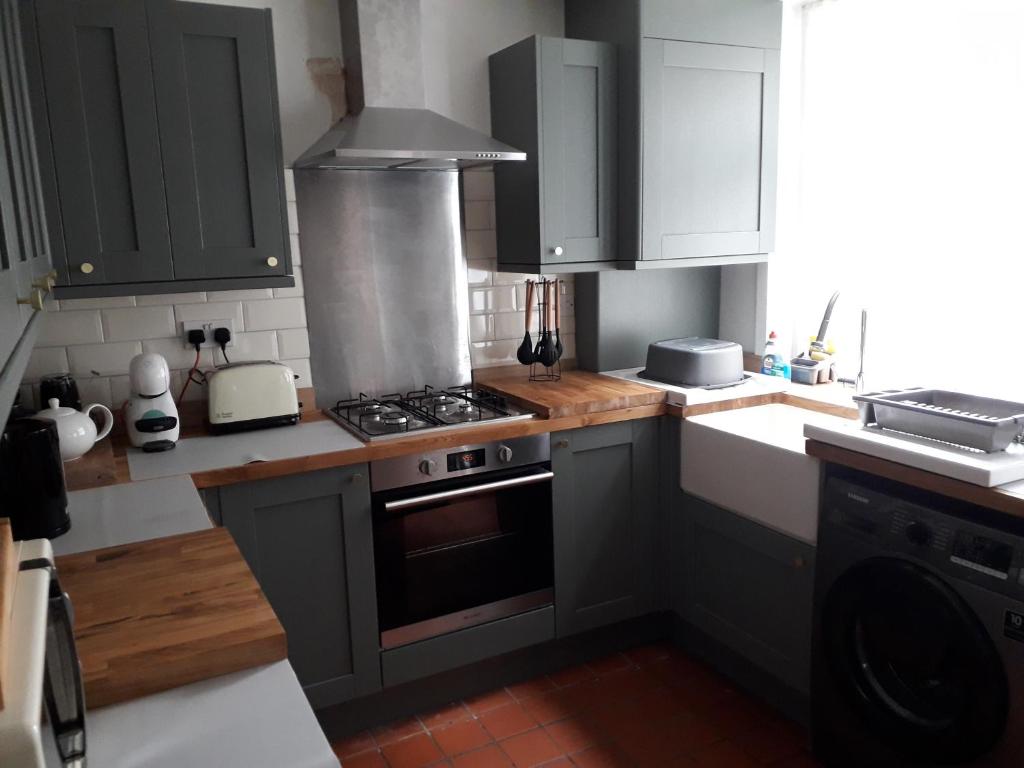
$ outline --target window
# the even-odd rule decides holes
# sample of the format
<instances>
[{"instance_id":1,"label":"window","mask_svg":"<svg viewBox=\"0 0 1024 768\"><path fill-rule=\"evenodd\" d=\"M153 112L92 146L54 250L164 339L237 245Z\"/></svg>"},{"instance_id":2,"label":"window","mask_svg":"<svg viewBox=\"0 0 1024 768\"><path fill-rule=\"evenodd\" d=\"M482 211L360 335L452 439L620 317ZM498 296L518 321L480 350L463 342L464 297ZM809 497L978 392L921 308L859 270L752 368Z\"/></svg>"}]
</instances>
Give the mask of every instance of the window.
<instances>
[{"instance_id":1,"label":"window","mask_svg":"<svg viewBox=\"0 0 1024 768\"><path fill-rule=\"evenodd\" d=\"M869 388L937 385L1024 400L1024 60L1024 2L1018 0L819 0L787 5L783 60L778 259L769 268L768 326L789 331L796 352L813 336L832 290L842 291L829 334L843 356L842 373L856 371L861 308L868 309L866 380Z\"/></svg>"}]
</instances>

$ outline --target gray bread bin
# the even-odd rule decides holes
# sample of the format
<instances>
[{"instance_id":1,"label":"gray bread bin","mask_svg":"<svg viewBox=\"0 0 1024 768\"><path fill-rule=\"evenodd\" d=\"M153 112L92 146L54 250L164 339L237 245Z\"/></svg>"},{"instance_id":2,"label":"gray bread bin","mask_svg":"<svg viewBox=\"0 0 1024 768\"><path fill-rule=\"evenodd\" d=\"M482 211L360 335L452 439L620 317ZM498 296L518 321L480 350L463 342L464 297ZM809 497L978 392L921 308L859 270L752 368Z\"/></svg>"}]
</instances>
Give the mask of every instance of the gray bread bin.
<instances>
[{"instance_id":1,"label":"gray bread bin","mask_svg":"<svg viewBox=\"0 0 1024 768\"><path fill-rule=\"evenodd\" d=\"M655 381L676 385L698 387L723 387L741 383L744 379L742 346L734 342L695 337L656 341L648 346L646 369L640 372L639 376Z\"/></svg>"}]
</instances>

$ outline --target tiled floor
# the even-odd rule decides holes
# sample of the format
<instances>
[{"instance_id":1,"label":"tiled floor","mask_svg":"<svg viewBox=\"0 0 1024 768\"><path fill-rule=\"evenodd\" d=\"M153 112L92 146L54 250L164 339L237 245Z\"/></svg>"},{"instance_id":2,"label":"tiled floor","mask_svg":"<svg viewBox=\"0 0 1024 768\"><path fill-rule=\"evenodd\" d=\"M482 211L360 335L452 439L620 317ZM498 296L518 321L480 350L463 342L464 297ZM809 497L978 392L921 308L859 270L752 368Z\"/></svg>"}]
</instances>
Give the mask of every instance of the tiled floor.
<instances>
[{"instance_id":1,"label":"tiled floor","mask_svg":"<svg viewBox=\"0 0 1024 768\"><path fill-rule=\"evenodd\" d=\"M429 765L456 768L573 768L625 768L713 766L719 768L807 768L817 765L806 751L807 733L760 702L733 688L723 677L668 646L647 646L469 699L335 743L334 748L344 768L421 768Z\"/></svg>"}]
</instances>

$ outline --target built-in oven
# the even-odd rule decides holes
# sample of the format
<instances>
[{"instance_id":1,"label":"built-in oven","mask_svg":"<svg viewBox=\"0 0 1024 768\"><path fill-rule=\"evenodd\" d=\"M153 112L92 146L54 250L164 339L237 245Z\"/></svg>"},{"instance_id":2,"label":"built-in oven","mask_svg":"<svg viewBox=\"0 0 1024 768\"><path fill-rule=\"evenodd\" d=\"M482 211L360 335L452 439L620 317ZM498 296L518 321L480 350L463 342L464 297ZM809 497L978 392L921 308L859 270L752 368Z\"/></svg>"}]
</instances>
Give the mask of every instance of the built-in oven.
<instances>
[{"instance_id":1,"label":"built-in oven","mask_svg":"<svg viewBox=\"0 0 1024 768\"><path fill-rule=\"evenodd\" d=\"M549 438L545 433L486 444L467 445L371 463L375 568L381 647L386 650L553 604L552 479Z\"/></svg>"}]
</instances>

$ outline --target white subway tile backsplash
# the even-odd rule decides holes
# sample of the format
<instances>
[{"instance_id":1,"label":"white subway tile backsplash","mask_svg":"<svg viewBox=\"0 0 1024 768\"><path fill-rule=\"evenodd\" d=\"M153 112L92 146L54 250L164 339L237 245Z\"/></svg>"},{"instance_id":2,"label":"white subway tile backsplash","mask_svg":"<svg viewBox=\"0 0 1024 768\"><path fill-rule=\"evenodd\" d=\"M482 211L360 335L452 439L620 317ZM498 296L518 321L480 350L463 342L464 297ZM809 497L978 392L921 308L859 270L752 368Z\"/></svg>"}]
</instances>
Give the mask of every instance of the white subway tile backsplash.
<instances>
[{"instance_id":1,"label":"white subway tile backsplash","mask_svg":"<svg viewBox=\"0 0 1024 768\"><path fill-rule=\"evenodd\" d=\"M490 260L468 260L468 279L469 285L473 287L480 286L487 286L491 284L494 270L494 262Z\"/></svg>"},{"instance_id":2,"label":"white subway tile backsplash","mask_svg":"<svg viewBox=\"0 0 1024 768\"><path fill-rule=\"evenodd\" d=\"M290 244L291 258L293 267L301 264L301 255L299 237L297 234L290 234Z\"/></svg>"},{"instance_id":3,"label":"white subway tile backsplash","mask_svg":"<svg viewBox=\"0 0 1024 768\"><path fill-rule=\"evenodd\" d=\"M304 328L277 330L277 344L280 357L285 359L306 358L310 357L308 331Z\"/></svg>"},{"instance_id":4,"label":"white subway tile backsplash","mask_svg":"<svg viewBox=\"0 0 1024 768\"><path fill-rule=\"evenodd\" d=\"M103 338L107 341L123 341L162 338L175 335L174 309L170 306L149 306L118 309L102 310Z\"/></svg>"},{"instance_id":5,"label":"white subway tile backsplash","mask_svg":"<svg viewBox=\"0 0 1024 768\"><path fill-rule=\"evenodd\" d=\"M298 266L293 266L293 277L296 284L292 287L277 288L273 289L273 297L278 298L284 298L304 296L302 277L302 269Z\"/></svg>"},{"instance_id":6,"label":"white subway tile backsplash","mask_svg":"<svg viewBox=\"0 0 1024 768\"><path fill-rule=\"evenodd\" d=\"M515 339L517 338L521 340L525 331L525 320L523 312L514 312L510 313L500 313L493 315L494 323L494 338L500 340ZM539 323L535 311L532 319L533 323L531 334L536 338L539 328Z\"/></svg>"},{"instance_id":7,"label":"white subway tile backsplash","mask_svg":"<svg viewBox=\"0 0 1024 768\"><path fill-rule=\"evenodd\" d=\"M306 327L305 305L303 298L285 298L262 301L244 302L243 307L245 330L271 330Z\"/></svg>"},{"instance_id":8,"label":"white subway tile backsplash","mask_svg":"<svg viewBox=\"0 0 1024 768\"><path fill-rule=\"evenodd\" d=\"M132 296L120 296L116 297L68 299L61 300L59 309L62 311L79 310L105 309L123 307L131 307L136 306L136 297Z\"/></svg>"},{"instance_id":9,"label":"white subway tile backsplash","mask_svg":"<svg viewBox=\"0 0 1024 768\"><path fill-rule=\"evenodd\" d=\"M24 380L34 381L48 374L53 373L67 372L69 369L67 352L64 347L37 347L31 353L24 376Z\"/></svg>"},{"instance_id":10,"label":"white subway tile backsplash","mask_svg":"<svg viewBox=\"0 0 1024 768\"><path fill-rule=\"evenodd\" d=\"M97 402L110 408L112 399L110 382L107 377L89 377L87 378L77 378L76 380L83 407Z\"/></svg>"},{"instance_id":11,"label":"white subway tile backsplash","mask_svg":"<svg viewBox=\"0 0 1024 768\"><path fill-rule=\"evenodd\" d=\"M291 234L297 234L299 231L298 226L297 203L291 200L287 205L288 232Z\"/></svg>"},{"instance_id":12,"label":"white subway tile backsplash","mask_svg":"<svg viewBox=\"0 0 1024 768\"><path fill-rule=\"evenodd\" d=\"M47 312L43 314L41 331L37 341L37 346L43 347L102 342L104 338L98 309L89 311Z\"/></svg>"},{"instance_id":13,"label":"white subway tile backsplash","mask_svg":"<svg viewBox=\"0 0 1024 768\"><path fill-rule=\"evenodd\" d=\"M528 279L537 280L538 275L534 274L521 273L517 272L501 272L495 271L492 282L496 285L509 285L519 283L524 283Z\"/></svg>"},{"instance_id":14,"label":"white subway tile backsplash","mask_svg":"<svg viewBox=\"0 0 1024 768\"><path fill-rule=\"evenodd\" d=\"M169 305L201 303L208 301L206 292L189 292L187 293L179 293L148 295L139 296L135 297L136 306L146 306Z\"/></svg>"},{"instance_id":15,"label":"white subway tile backsplash","mask_svg":"<svg viewBox=\"0 0 1024 768\"><path fill-rule=\"evenodd\" d=\"M508 340L492 341L475 343L471 344L471 354L472 364L477 367L484 367L511 364L517 362L516 350L521 342L521 337L519 341Z\"/></svg>"},{"instance_id":16,"label":"white subway tile backsplash","mask_svg":"<svg viewBox=\"0 0 1024 768\"><path fill-rule=\"evenodd\" d=\"M207 293L207 298L209 302L239 301L256 300L273 298L273 290L268 288L261 289L247 289L223 291L212 291Z\"/></svg>"},{"instance_id":17,"label":"white subway tile backsplash","mask_svg":"<svg viewBox=\"0 0 1024 768\"><path fill-rule=\"evenodd\" d=\"M130 383L130 378L126 375L115 376L109 377L110 388L111 392L111 400L110 407L115 408L120 408L129 398L131 394ZM177 392L172 393L176 396Z\"/></svg>"},{"instance_id":18,"label":"white subway tile backsplash","mask_svg":"<svg viewBox=\"0 0 1024 768\"><path fill-rule=\"evenodd\" d=\"M485 341L494 339L495 333L495 315L484 314L470 315L470 340L474 342L479 341Z\"/></svg>"},{"instance_id":19,"label":"white subway tile backsplash","mask_svg":"<svg viewBox=\"0 0 1024 768\"><path fill-rule=\"evenodd\" d=\"M67 348L68 360L70 371L76 376L90 375L94 372L98 375L111 375L126 372L131 358L142 351L142 341L124 341L119 342L73 346Z\"/></svg>"},{"instance_id":20,"label":"white subway tile backsplash","mask_svg":"<svg viewBox=\"0 0 1024 768\"><path fill-rule=\"evenodd\" d=\"M179 305L175 305L176 333L181 331L181 323L187 320L206 320L229 319L233 320L236 331L244 330L242 306L241 302L221 302Z\"/></svg>"},{"instance_id":21,"label":"white subway tile backsplash","mask_svg":"<svg viewBox=\"0 0 1024 768\"><path fill-rule=\"evenodd\" d=\"M293 169L289 168L284 168L284 179L286 195L286 201L296 201L296 194Z\"/></svg>"},{"instance_id":22,"label":"white subway tile backsplash","mask_svg":"<svg viewBox=\"0 0 1024 768\"><path fill-rule=\"evenodd\" d=\"M496 259L497 253L495 234L494 230L466 231L466 255L468 259L477 260L483 259L492 260Z\"/></svg>"},{"instance_id":23,"label":"white subway tile backsplash","mask_svg":"<svg viewBox=\"0 0 1024 768\"><path fill-rule=\"evenodd\" d=\"M463 173L463 192L465 201L491 201L495 199L493 170L468 170Z\"/></svg>"},{"instance_id":24,"label":"white subway tile backsplash","mask_svg":"<svg viewBox=\"0 0 1024 768\"><path fill-rule=\"evenodd\" d=\"M194 348L186 346L181 338L143 340L142 345L142 352L159 354L165 358L170 369L190 369L195 362L196 356ZM213 348L202 348L200 352L199 364L202 369L214 366Z\"/></svg>"},{"instance_id":25,"label":"white subway tile backsplash","mask_svg":"<svg viewBox=\"0 0 1024 768\"><path fill-rule=\"evenodd\" d=\"M277 360L279 356L277 337L277 332L273 330L268 331L248 332L234 334L234 347L228 349L228 354L232 362L263 360ZM214 357L220 357L219 349Z\"/></svg>"},{"instance_id":26,"label":"white subway tile backsplash","mask_svg":"<svg viewBox=\"0 0 1024 768\"><path fill-rule=\"evenodd\" d=\"M515 286L496 287L479 289L471 289L470 294L470 312L475 313L491 313L507 311L514 311L517 307Z\"/></svg>"},{"instance_id":27,"label":"white subway tile backsplash","mask_svg":"<svg viewBox=\"0 0 1024 768\"><path fill-rule=\"evenodd\" d=\"M281 360L282 363L292 368L294 374L299 377L295 380L296 387L302 388L313 386L309 358L297 358L293 359Z\"/></svg>"}]
</instances>

